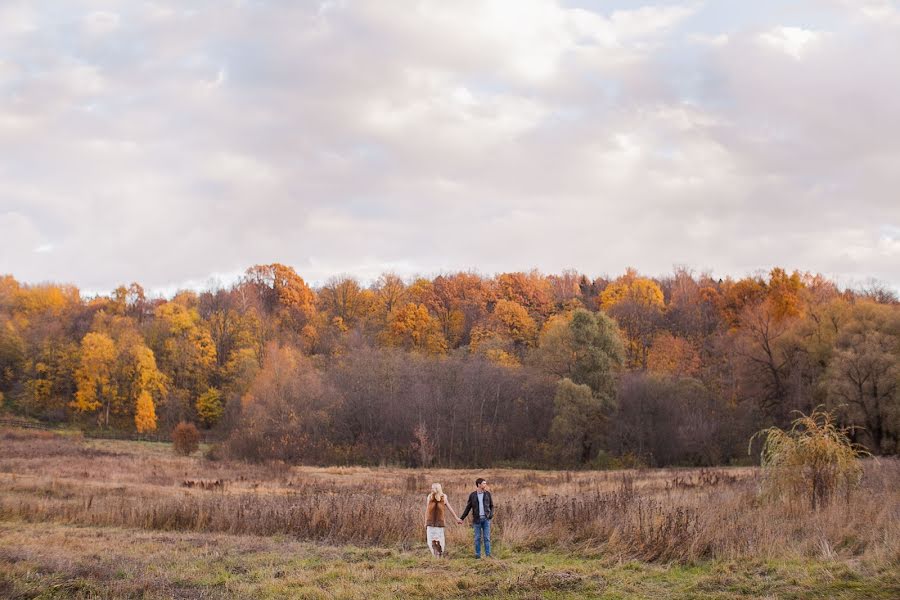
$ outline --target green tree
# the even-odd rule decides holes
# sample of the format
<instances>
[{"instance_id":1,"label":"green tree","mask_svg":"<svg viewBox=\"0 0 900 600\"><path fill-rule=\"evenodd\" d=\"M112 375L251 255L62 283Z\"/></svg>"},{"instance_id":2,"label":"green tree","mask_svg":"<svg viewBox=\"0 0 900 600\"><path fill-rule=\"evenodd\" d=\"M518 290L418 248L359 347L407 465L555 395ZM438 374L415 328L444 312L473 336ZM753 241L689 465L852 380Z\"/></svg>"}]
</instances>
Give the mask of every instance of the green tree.
<instances>
[{"instance_id":1,"label":"green tree","mask_svg":"<svg viewBox=\"0 0 900 600\"><path fill-rule=\"evenodd\" d=\"M572 459L584 464L595 458L606 429L609 415L615 405L616 379L623 362L623 349L615 323L607 316L576 308L571 314L550 319L542 330L539 347L531 359L539 368L562 379L558 384L552 430L555 442L563 458Z\"/></svg>"},{"instance_id":2,"label":"green tree","mask_svg":"<svg viewBox=\"0 0 900 600\"><path fill-rule=\"evenodd\" d=\"M614 321L601 313L595 314L580 308L573 313L571 328L573 333L574 353L572 380L577 383L588 385L598 397L603 396L614 397L616 384L616 374L622 366L624 354L620 335Z\"/></svg>"},{"instance_id":3,"label":"green tree","mask_svg":"<svg viewBox=\"0 0 900 600\"><path fill-rule=\"evenodd\" d=\"M840 329L826 373L825 382L829 401L842 415L845 421L862 428L859 436L867 438L873 452L885 453L896 452L900 430L900 308L890 305L882 305L869 301L858 301L851 311L851 316Z\"/></svg>"},{"instance_id":4,"label":"green tree","mask_svg":"<svg viewBox=\"0 0 900 600\"><path fill-rule=\"evenodd\" d=\"M597 456L604 434L604 428L611 406L609 398L596 396L588 385L574 383L571 379L565 378L558 382L554 402L555 413L551 427L551 435L562 459L567 463L576 462L583 465L589 462Z\"/></svg>"},{"instance_id":5,"label":"green tree","mask_svg":"<svg viewBox=\"0 0 900 600\"><path fill-rule=\"evenodd\" d=\"M548 320L541 332L538 349L532 354L532 361L538 368L559 378L567 377L576 383L588 385L596 396L614 397L616 385L616 375L623 363L623 349L621 339L614 321L602 313L596 314L584 309L577 309L566 315L559 315Z\"/></svg>"}]
</instances>

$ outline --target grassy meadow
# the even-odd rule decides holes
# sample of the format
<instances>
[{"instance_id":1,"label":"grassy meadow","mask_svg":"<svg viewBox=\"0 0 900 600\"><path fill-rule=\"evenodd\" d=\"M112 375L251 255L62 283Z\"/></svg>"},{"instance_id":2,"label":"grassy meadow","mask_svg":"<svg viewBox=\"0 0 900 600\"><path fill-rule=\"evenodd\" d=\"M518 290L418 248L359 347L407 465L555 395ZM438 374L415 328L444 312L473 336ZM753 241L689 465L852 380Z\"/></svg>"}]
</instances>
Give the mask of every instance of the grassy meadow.
<instances>
[{"instance_id":1,"label":"grassy meadow","mask_svg":"<svg viewBox=\"0 0 900 600\"><path fill-rule=\"evenodd\" d=\"M850 497L813 512L805 503L770 503L759 497L759 472L752 468L566 472L502 469L482 471L264 465L174 455L169 444L85 439L76 434L0 428L0 598L210 598L233 597L361 598L468 597L535 598L900 598L900 464L894 460L867 461L862 487ZM495 561L472 559L470 528L448 524L449 560L432 559L424 544L424 497L432 481L441 481L458 512L477 475L489 479L497 510L493 534Z\"/></svg>"}]
</instances>

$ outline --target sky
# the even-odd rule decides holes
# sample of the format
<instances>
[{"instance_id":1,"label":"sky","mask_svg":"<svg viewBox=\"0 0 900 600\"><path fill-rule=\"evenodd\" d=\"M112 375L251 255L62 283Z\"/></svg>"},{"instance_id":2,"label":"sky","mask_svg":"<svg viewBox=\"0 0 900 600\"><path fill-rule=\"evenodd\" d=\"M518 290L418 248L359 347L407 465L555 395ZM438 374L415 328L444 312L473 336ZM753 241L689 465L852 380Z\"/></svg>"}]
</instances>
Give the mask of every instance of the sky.
<instances>
[{"instance_id":1,"label":"sky","mask_svg":"<svg viewBox=\"0 0 900 600\"><path fill-rule=\"evenodd\" d=\"M592 276L621 274L629 265L648 275L665 275L679 264L720 277L750 275L775 266L821 273L847 286L873 278L900 290L900 2L885 0L726 0L659 2L566 0L242 1L93 1L41 2L0 0L0 271L25 282L67 282L100 294L133 280L158 293L228 284L250 265L281 261L315 284L341 274L369 281L388 270L406 277L464 270L492 273L536 269L550 274L573 268Z\"/></svg>"}]
</instances>

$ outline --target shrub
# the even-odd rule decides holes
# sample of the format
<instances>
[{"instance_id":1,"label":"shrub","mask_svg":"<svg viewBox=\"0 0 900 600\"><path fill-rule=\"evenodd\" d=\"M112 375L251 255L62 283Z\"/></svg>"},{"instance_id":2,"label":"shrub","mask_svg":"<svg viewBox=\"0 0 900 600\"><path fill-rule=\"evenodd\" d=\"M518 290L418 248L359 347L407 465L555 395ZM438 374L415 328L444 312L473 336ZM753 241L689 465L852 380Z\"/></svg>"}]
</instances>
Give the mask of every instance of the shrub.
<instances>
[{"instance_id":1,"label":"shrub","mask_svg":"<svg viewBox=\"0 0 900 600\"><path fill-rule=\"evenodd\" d=\"M175 428L172 435L174 450L177 454L186 456L191 454L197 450L199 446L200 436L199 432L194 424L181 421Z\"/></svg>"},{"instance_id":2,"label":"shrub","mask_svg":"<svg viewBox=\"0 0 900 600\"><path fill-rule=\"evenodd\" d=\"M204 453L204 458L211 461L219 461L225 459L223 448L220 443L216 443L210 445Z\"/></svg>"},{"instance_id":3,"label":"shrub","mask_svg":"<svg viewBox=\"0 0 900 600\"><path fill-rule=\"evenodd\" d=\"M859 484L862 474L862 467L858 456L868 453L858 445L851 443L848 437L848 429L835 427L833 414L816 408L809 416L803 414L794 421L789 431L784 431L776 427L765 429L754 435L751 442L758 436L764 438L761 459L767 491L775 497L787 497L791 499L808 497L812 510L824 506L838 490L843 490L848 498L851 491Z\"/></svg>"}]
</instances>

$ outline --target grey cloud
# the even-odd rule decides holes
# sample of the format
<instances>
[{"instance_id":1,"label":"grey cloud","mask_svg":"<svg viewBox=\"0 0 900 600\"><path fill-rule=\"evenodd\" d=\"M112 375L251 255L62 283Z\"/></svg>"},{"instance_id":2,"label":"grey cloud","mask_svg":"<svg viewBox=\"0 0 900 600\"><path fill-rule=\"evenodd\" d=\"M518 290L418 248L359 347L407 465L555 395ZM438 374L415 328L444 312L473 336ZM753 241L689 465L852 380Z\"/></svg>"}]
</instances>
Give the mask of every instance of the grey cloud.
<instances>
[{"instance_id":1,"label":"grey cloud","mask_svg":"<svg viewBox=\"0 0 900 600\"><path fill-rule=\"evenodd\" d=\"M251 264L279 260L317 281L339 272L373 278L383 267L409 274L473 267L485 272L536 267L553 272L572 266L593 274L619 272L629 264L651 273L667 272L675 262L734 276L779 264L845 278L874 276L900 285L898 245L885 231L900 224L900 210L891 195L900 182L896 79L899 29L884 19L873 20L850 6L843 29L806 36L796 23L768 22L726 32L691 31L689 18L700 5L649 7L604 14L564 8L550 0L528 2L387 4L374 2L282 3L156 3L9 5L0 46L0 235L0 269L27 281L60 280L102 291L132 279L161 290L233 275Z\"/></svg>"}]
</instances>

